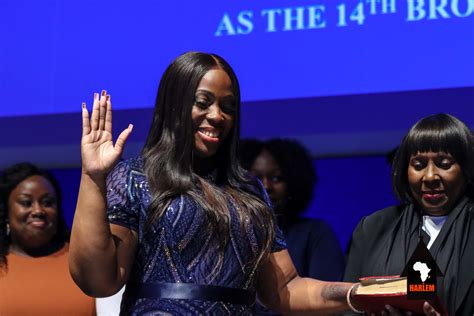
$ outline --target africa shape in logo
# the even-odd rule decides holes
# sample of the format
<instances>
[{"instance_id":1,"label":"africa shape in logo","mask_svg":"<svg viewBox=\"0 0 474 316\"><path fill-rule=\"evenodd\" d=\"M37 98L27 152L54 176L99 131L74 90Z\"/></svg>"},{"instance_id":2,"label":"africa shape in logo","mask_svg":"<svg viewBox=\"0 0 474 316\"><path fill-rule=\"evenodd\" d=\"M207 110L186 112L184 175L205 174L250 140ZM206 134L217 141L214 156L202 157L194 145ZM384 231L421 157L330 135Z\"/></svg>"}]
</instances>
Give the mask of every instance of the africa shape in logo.
<instances>
[{"instance_id":1,"label":"africa shape in logo","mask_svg":"<svg viewBox=\"0 0 474 316\"><path fill-rule=\"evenodd\" d=\"M425 243L420 238L420 240L412 255L408 261L401 275L407 277L407 299L419 299L430 300L436 297L436 276L443 276L433 257L427 248Z\"/></svg>"},{"instance_id":2,"label":"africa shape in logo","mask_svg":"<svg viewBox=\"0 0 474 316\"><path fill-rule=\"evenodd\" d=\"M426 263L420 261L416 261L414 265L413 266L413 270L419 272L421 281L424 283L430 276L430 271L433 269L430 269Z\"/></svg>"}]
</instances>

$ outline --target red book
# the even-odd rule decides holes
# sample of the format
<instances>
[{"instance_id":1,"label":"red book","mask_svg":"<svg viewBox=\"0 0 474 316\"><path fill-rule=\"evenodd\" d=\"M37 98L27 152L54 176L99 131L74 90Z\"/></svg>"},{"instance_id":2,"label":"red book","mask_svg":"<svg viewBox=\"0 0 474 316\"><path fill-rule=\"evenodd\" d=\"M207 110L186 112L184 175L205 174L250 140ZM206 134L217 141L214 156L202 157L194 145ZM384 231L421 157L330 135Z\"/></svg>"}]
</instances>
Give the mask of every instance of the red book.
<instances>
[{"instance_id":1,"label":"red book","mask_svg":"<svg viewBox=\"0 0 474 316\"><path fill-rule=\"evenodd\" d=\"M423 308L424 300L411 300L407 299L407 277L391 276L373 276L373 277L360 278L361 285L355 289L351 296L351 300L354 304L356 308L364 311L368 313L379 313L384 310L386 305L389 305L402 311L410 311L416 314L420 314L424 315ZM439 299L429 302L436 310L442 314L446 314L445 310L440 303Z\"/></svg>"}]
</instances>

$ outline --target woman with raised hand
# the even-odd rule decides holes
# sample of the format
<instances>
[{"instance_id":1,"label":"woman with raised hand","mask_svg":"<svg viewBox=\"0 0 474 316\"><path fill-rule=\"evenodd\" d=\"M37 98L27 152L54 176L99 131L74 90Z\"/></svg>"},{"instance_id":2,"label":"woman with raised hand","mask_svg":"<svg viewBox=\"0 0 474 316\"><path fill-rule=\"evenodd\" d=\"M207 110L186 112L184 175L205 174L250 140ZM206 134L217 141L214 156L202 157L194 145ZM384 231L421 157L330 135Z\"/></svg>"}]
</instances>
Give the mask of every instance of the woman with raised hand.
<instances>
[{"instance_id":1,"label":"woman with raised hand","mask_svg":"<svg viewBox=\"0 0 474 316\"><path fill-rule=\"evenodd\" d=\"M138 315L150 313L193 314L249 314L253 312L256 294L265 305L283 312L309 312L332 313L349 309L351 283L332 283L299 277L288 254L282 233L275 224L268 197L261 184L247 175L237 162L237 149L239 137L240 94L237 77L225 60L214 54L191 52L180 56L167 68L160 82L151 128L144 148L139 157L117 163L126 140L132 131L131 125L122 132L114 145L111 132L112 128L111 101L106 92L95 96L90 120L87 109L83 106L82 166L83 170L77 207L72 232L70 270L77 284L88 294L94 296L107 296L113 294L126 284L120 313Z\"/></svg>"}]
</instances>

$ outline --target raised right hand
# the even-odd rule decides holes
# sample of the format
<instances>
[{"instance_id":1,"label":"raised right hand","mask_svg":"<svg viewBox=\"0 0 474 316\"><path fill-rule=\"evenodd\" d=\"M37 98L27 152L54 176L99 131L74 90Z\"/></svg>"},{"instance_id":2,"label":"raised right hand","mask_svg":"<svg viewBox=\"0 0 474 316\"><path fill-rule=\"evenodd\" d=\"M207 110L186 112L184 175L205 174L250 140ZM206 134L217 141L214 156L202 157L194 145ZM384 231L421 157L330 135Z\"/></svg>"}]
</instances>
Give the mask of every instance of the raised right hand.
<instances>
[{"instance_id":1,"label":"raised right hand","mask_svg":"<svg viewBox=\"0 0 474 316\"><path fill-rule=\"evenodd\" d=\"M131 132L133 127L131 124L125 130L121 132L114 146L112 136L112 118L111 99L104 89L99 97L98 93L94 94L93 106L91 118L89 120L89 113L84 102L82 105L82 125L83 127L81 143L82 171L92 177L104 176L109 172L119 159L123 151L125 143Z\"/></svg>"}]
</instances>

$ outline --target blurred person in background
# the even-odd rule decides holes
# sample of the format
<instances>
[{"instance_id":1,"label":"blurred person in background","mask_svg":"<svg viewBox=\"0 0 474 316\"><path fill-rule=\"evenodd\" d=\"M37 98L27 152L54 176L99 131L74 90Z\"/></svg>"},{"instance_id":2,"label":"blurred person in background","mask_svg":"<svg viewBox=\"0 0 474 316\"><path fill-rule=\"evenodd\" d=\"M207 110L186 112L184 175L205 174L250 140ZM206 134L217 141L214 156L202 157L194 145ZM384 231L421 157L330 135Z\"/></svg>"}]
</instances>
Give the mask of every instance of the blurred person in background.
<instances>
[{"instance_id":1,"label":"blurred person in background","mask_svg":"<svg viewBox=\"0 0 474 316\"><path fill-rule=\"evenodd\" d=\"M282 230L288 247L288 251L297 271L300 276L314 278L327 281L338 281L342 279L344 268L344 257L335 234L327 223L318 219L302 218L301 214L306 210L312 198L314 188L317 181L317 174L310 155L305 147L296 141L288 139L274 139L263 141L253 139L241 140L239 153L242 166L261 181L271 200L278 224ZM257 304L257 315L274 315L278 313Z\"/></svg>"},{"instance_id":2,"label":"blurred person in background","mask_svg":"<svg viewBox=\"0 0 474 316\"><path fill-rule=\"evenodd\" d=\"M289 139L272 139L265 141L252 139L241 141L240 154L240 159L243 167L248 170L262 182L271 199L278 224L283 231L290 255L298 272L302 276L331 281L337 281L342 279L344 271L344 257L335 233L327 223L322 220L305 218L301 216L308 206L312 198L317 181L317 174L310 155L305 147L296 141Z\"/></svg>"},{"instance_id":3,"label":"blurred person in background","mask_svg":"<svg viewBox=\"0 0 474 316\"><path fill-rule=\"evenodd\" d=\"M83 294L71 278L68 267L68 252L69 230L66 224L61 207L61 190L55 178L48 172L40 169L29 163L19 163L5 169L0 178L0 315L4 316L21 315L95 315L95 304L94 299Z\"/></svg>"}]
</instances>

